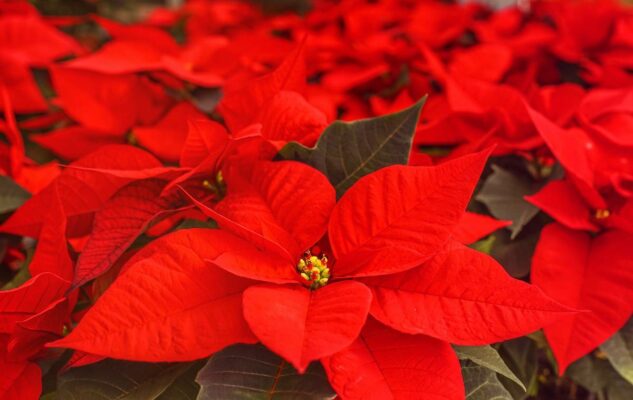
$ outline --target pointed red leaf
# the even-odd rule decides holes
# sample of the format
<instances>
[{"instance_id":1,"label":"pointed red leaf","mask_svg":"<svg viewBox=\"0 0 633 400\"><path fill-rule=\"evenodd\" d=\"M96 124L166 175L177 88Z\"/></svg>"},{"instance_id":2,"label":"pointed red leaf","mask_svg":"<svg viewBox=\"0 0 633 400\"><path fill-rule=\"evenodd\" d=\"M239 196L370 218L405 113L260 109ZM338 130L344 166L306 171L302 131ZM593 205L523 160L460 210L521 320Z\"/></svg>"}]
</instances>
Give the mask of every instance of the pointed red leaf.
<instances>
[{"instance_id":1,"label":"pointed red leaf","mask_svg":"<svg viewBox=\"0 0 633 400\"><path fill-rule=\"evenodd\" d=\"M346 349L322 360L332 386L343 399L350 400L382 400L386 399L405 400L416 398L432 400L462 400L465 396L459 361L449 344L423 335L406 335L388 328L370 319L356 341Z\"/></svg>"},{"instance_id":2,"label":"pointed red leaf","mask_svg":"<svg viewBox=\"0 0 633 400\"><path fill-rule=\"evenodd\" d=\"M97 355L122 359L157 362L164 361L188 361L204 357L233 343L251 343L255 340L242 316L242 293L252 282L229 273L205 261L205 258L214 258L223 253L232 251L239 252L244 244L220 231L204 229L179 230L155 240L134 256L117 279L88 312L71 334L60 340L52 343L50 347L66 347Z\"/></svg>"},{"instance_id":3,"label":"pointed red leaf","mask_svg":"<svg viewBox=\"0 0 633 400\"><path fill-rule=\"evenodd\" d=\"M152 42L145 38L145 40L113 40L103 45L100 49L95 52L73 60L66 63L65 65L78 69L109 74L126 74L156 70L161 67L161 49L154 46Z\"/></svg>"},{"instance_id":4,"label":"pointed red leaf","mask_svg":"<svg viewBox=\"0 0 633 400\"><path fill-rule=\"evenodd\" d=\"M0 359L0 371L3 371L0 375L0 399L5 400L39 400L42 388L42 379L40 367L36 363L26 362L8 362Z\"/></svg>"},{"instance_id":5,"label":"pointed red leaf","mask_svg":"<svg viewBox=\"0 0 633 400\"><path fill-rule=\"evenodd\" d=\"M59 193L61 203L68 218L69 236L80 236L87 233L91 223L91 213L101 208L105 201L120 188L136 178L114 176L80 168L109 168L116 170L140 170L148 168L158 168L161 164L150 154L140 149L131 146L114 145L104 147L93 153L71 164L79 168L68 168L46 188L23 204L0 228L1 231L26 236L37 237L41 226L49 212L49 208L56 194Z\"/></svg>"},{"instance_id":6,"label":"pointed red leaf","mask_svg":"<svg viewBox=\"0 0 633 400\"><path fill-rule=\"evenodd\" d=\"M51 200L53 201L49 205L49 213L44 221L38 240L38 243L32 260L28 267L32 277L42 273L47 272L52 273L67 281L72 281L73 277L73 263L68 252L68 245L66 235L66 216L63 209L60 198L59 193L56 193Z\"/></svg>"},{"instance_id":7,"label":"pointed red leaf","mask_svg":"<svg viewBox=\"0 0 633 400\"><path fill-rule=\"evenodd\" d=\"M219 108L228 126L232 132L236 132L242 128L254 122L259 112L270 99L282 90L289 90L301 93L305 87L306 73L306 67L304 57L304 45L302 44L288 55L281 65L269 74L250 82L243 83L236 87L228 85L225 89L225 94Z\"/></svg>"},{"instance_id":8,"label":"pointed red leaf","mask_svg":"<svg viewBox=\"0 0 633 400\"><path fill-rule=\"evenodd\" d=\"M191 104L187 102L182 102L171 109L162 119L152 126L135 127L132 132L140 145L146 148L163 160L170 162L175 162L179 160L184 145L187 137L188 121L205 120L205 115L200 112Z\"/></svg>"},{"instance_id":9,"label":"pointed red leaf","mask_svg":"<svg viewBox=\"0 0 633 400\"><path fill-rule=\"evenodd\" d=\"M351 344L357 337L365 322L371 300L371 293L364 285L353 281L344 281L327 285L317 290L310 290L299 285L289 286L280 286L264 285L251 287L244 292L244 316L252 330L262 343L294 365L302 373L311 361L334 354Z\"/></svg>"},{"instance_id":10,"label":"pointed red leaf","mask_svg":"<svg viewBox=\"0 0 633 400\"><path fill-rule=\"evenodd\" d=\"M43 112L48 110L48 105L39 89L37 83L28 67L21 63L16 61L11 55L0 53L0 62L3 66L1 76L4 84L8 90L10 99L15 112L22 113ZM6 107L3 102L0 102L0 110L4 110Z\"/></svg>"},{"instance_id":11,"label":"pointed red leaf","mask_svg":"<svg viewBox=\"0 0 633 400\"><path fill-rule=\"evenodd\" d=\"M227 195L216 207L216 211L235 222L277 243L289 252L291 256L297 257L314 244L324 235L328 219L336 201L335 190L324 175L320 171L301 163L289 161L261 162L255 164L250 172L243 169L225 175Z\"/></svg>"},{"instance_id":12,"label":"pointed red leaf","mask_svg":"<svg viewBox=\"0 0 633 400\"><path fill-rule=\"evenodd\" d=\"M393 273L411 268L427 260L445 244L460 220L488 156L487 151L456 159L434 167L417 167L395 166L387 167L360 179L339 201L332 214L329 224L329 235L334 255L338 260L333 271L336 276L367 276Z\"/></svg>"},{"instance_id":13,"label":"pointed red leaf","mask_svg":"<svg viewBox=\"0 0 633 400\"><path fill-rule=\"evenodd\" d=\"M230 232L243 240L248 245L239 254L233 253L225 253L208 260L220 267L236 275L253 279L279 283L298 282L298 277L294 261L287 251L276 243L245 227L225 217L196 199L185 191L185 193L189 198L203 214L215 220L223 230ZM258 260L255 265L252 260Z\"/></svg>"},{"instance_id":14,"label":"pointed red leaf","mask_svg":"<svg viewBox=\"0 0 633 400\"><path fill-rule=\"evenodd\" d=\"M209 157L210 154L219 153L217 157L228 143L229 139L228 133L222 125L214 121L208 120L197 120L195 121L188 121L188 127L187 136L180 157L180 166L194 168L195 167Z\"/></svg>"},{"instance_id":15,"label":"pointed red leaf","mask_svg":"<svg viewBox=\"0 0 633 400\"><path fill-rule=\"evenodd\" d=\"M585 230L596 232L598 228L593 222L591 216L590 207L584 202L582 197L575 189L571 183L565 180L558 180L550 182L537 193L533 195L524 197L526 200L538 207L559 222L572 229Z\"/></svg>"},{"instance_id":16,"label":"pointed red leaf","mask_svg":"<svg viewBox=\"0 0 633 400\"><path fill-rule=\"evenodd\" d=\"M70 283L53 274L45 272L38 275L30 279L24 284L17 288L0 292L0 333L11 333L17 322L23 321L43 310L51 304L63 297Z\"/></svg>"},{"instance_id":17,"label":"pointed red leaf","mask_svg":"<svg viewBox=\"0 0 633 400\"><path fill-rule=\"evenodd\" d=\"M9 143L9 173L13 176L18 176L21 170L25 155L24 141L21 133L18 128L13 106L9 91L6 85L0 79L0 102L2 105L4 112L4 122L0 120L0 132L4 133Z\"/></svg>"},{"instance_id":18,"label":"pointed red leaf","mask_svg":"<svg viewBox=\"0 0 633 400\"><path fill-rule=\"evenodd\" d=\"M380 321L403 332L424 334L457 344L470 345L481 345L505 340L533 332L567 314L569 310L544 295L539 288L510 277L501 266L489 256L453 242L446 249L424 264L417 268L390 276L370 278L363 281L372 289L374 297L371 314Z\"/></svg>"},{"instance_id":19,"label":"pointed red leaf","mask_svg":"<svg viewBox=\"0 0 633 400\"><path fill-rule=\"evenodd\" d=\"M46 23L45 20L36 15L4 15L0 21L0 49L9 53L21 62L27 65L44 67L57 58L68 55L79 50L79 45L70 37Z\"/></svg>"},{"instance_id":20,"label":"pointed red leaf","mask_svg":"<svg viewBox=\"0 0 633 400\"><path fill-rule=\"evenodd\" d=\"M594 179L594 174L587 155L587 151L592 144L586 132L578 128L563 129L558 126L538 112L528 107L528 112L537 131L541 135L552 152L564 167L576 176L591 186Z\"/></svg>"},{"instance_id":21,"label":"pointed red leaf","mask_svg":"<svg viewBox=\"0 0 633 400\"><path fill-rule=\"evenodd\" d=\"M563 373L569 364L590 352L607 340L627 322L633 311L633 270L630 263L633 258L633 235L618 231L606 232L592 238L589 234L569 229L555 223L546 226L543 230L532 261L532 282L554 299L570 307L589 311L563 317L543 330L559 365L559 374Z\"/></svg>"},{"instance_id":22,"label":"pointed red leaf","mask_svg":"<svg viewBox=\"0 0 633 400\"><path fill-rule=\"evenodd\" d=\"M110 268L114 263L134 241L154 221L175 211L185 203L178 192L161 197L161 192L167 181L159 179L150 179L133 182L124 187L108 200L102 209L96 213L91 234L82 251L76 266L73 287L78 287L102 274Z\"/></svg>"},{"instance_id":23,"label":"pointed red leaf","mask_svg":"<svg viewBox=\"0 0 633 400\"><path fill-rule=\"evenodd\" d=\"M34 142L51 151L63 159L73 161L93 152L104 146L112 144L125 144L124 138L107 134L100 133L91 128L87 128L82 126L71 126L52 131L52 132L44 134L32 135L28 138Z\"/></svg>"},{"instance_id":24,"label":"pointed red leaf","mask_svg":"<svg viewBox=\"0 0 633 400\"><path fill-rule=\"evenodd\" d=\"M103 360L105 357L79 351L74 351L72 355L68 361L60 371L62 373L71 368L74 368L92 364Z\"/></svg>"},{"instance_id":25,"label":"pointed red leaf","mask_svg":"<svg viewBox=\"0 0 633 400\"><path fill-rule=\"evenodd\" d=\"M84 126L117 135L121 135L138 123L147 123L146 119L152 120L160 116L169 103L169 99L162 89L155 86L137 75L110 75L66 67L56 67L51 69L51 76L56 91L59 96L57 100L67 114Z\"/></svg>"},{"instance_id":26,"label":"pointed red leaf","mask_svg":"<svg viewBox=\"0 0 633 400\"><path fill-rule=\"evenodd\" d=\"M262 134L265 138L276 142L280 142L281 146L290 141L295 141L303 144L307 146L313 146L319 136L327 126L327 119L324 113L307 102L303 96L296 92L288 91L280 91L265 104L257 120L262 123Z\"/></svg>"},{"instance_id":27,"label":"pointed red leaf","mask_svg":"<svg viewBox=\"0 0 633 400\"><path fill-rule=\"evenodd\" d=\"M469 212L465 212L455 229L453 233L453 238L463 244L471 244L483 238L504 227L511 225L511 221L498 220L490 216Z\"/></svg>"},{"instance_id":28,"label":"pointed red leaf","mask_svg":"<svg viewBox=\"0 0 633 400\"><path fill-rule=\"evenodd\" d=\"M43 346L48 342L60 338L62 335L64 324L69 321L69 299L62 297L37 314L17 323L15 330L7 348L9 354L12 359L30 359L38 355L42 352Z\"/></svg>"}]
</instances>

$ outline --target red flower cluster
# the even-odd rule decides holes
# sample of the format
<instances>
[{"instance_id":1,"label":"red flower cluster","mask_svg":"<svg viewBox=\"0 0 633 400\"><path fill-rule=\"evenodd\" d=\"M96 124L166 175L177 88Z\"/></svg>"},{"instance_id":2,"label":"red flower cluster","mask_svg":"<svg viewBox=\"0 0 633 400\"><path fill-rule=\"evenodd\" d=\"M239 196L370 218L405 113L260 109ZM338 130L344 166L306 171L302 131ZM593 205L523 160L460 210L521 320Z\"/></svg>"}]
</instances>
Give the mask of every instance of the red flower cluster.
<instances>
[{"instance_id":1,"label":"red flower cluster","mask_svg":"<svg viewBox=\"0 0 633 400\"><path fill-rule=\"evenodd\" d=\"M26 1L0 2L0 285L0 399L38 399L42 391L42 370L60 376L56 391L79 398L68 375L106 359L152 362L186 362L212 357L198 375L199 398L240 398L241 389L277 393L286 360L306 384L319 362L333 390L343 399L464 399L465 391L459 359L451 345L480 346L523 336L542 328L562 375L569 365L602 345L628 322L633 310L633 48L633 11L615 1L521 2L521 6L497 10L481 5L438 1L378 0L315 1L310 12L267 15L250 3L233 0L189 0L179 9L158 8L133 25L91 14L69 17L44 16ZM231 392L208 378L225 348L260 343L283 360L268 385L243 382ZM519 255L532 269L511 277L491 255L514 251L510 244L533 240L533 247ZM149 398L159 398L178 377L172 380Z\"/></svg>"}]
</instances>

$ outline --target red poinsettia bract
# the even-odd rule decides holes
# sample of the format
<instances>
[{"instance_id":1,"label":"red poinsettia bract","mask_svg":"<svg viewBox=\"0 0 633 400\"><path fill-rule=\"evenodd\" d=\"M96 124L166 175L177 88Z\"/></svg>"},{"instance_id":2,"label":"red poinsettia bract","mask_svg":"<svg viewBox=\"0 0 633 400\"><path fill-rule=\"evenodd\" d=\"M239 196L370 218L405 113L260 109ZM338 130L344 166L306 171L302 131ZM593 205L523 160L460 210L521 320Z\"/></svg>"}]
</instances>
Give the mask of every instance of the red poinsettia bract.
<instances>
[{"instance_id":1,"label":"red poinsettia bract","mask_svg":"<svg viewBox=\"0 0 633 400\"><path fill-rule=\"evenodd\" d=\"M202 358L231 344L261 342L303 372L311 361L321 360L336 391L347 399L386 398L410 398L411 393L424 394L425 398L460 399L464 396L459 364L448 343L475 345L495 342L526 334L572 312L544 295L538 288L511 278L492 258L457 243L452 236L488 156L488 152L470 155L433 167L390 166L362 178L336 202L335 191L324 175L308 166L295 162L258 162L253 166L227 168L227 195L213 210L197 202L198 207L216 219L222 229L193 229L176 231L150 243L124 266L121 274L69 336L52 344L112 358L149 361L182 361Z\"/></svg>"}]
</instances>

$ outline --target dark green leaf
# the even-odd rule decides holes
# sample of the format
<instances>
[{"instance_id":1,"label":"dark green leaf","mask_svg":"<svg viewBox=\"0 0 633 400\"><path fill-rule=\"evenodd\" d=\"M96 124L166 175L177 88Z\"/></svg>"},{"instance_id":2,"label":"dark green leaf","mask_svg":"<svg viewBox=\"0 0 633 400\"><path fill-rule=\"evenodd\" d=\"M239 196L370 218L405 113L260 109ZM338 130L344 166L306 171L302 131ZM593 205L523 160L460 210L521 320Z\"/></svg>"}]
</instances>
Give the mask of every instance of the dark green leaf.
<instances>
[{"instance_id":1,"label":"dark green leaf","mask_svg":"<svg viewBox=\"0 0 633 400\"><path fill-rule=\"evenodd\" d=\"M17 184L9 177L0 175L0 214L17 209L19 207L30 197L30 193Z\"/></svg>"},{"instance_id":2,"label":"dark green leaf","mask_svg":"<svg viewBox=\"0 0 633 400\"><path fill-rule=\"evenodd\" d=\"M512 233L511 238L514 239L520 232L524 226L538 214L540 209L524 200L524 196L536 193L544 183L531 180L522 174L514 174L505 170L498 166L492 165L493 172L486 180L482 188L475 198L486 205L492 215L499 219L512 221L512 225L509 228Z\"/></svg>"},{"instance_id":3,"label":"dark green leaf","mask_svg":"<svg viewBox=\"0 0 633 400\"><path fill-rule=\"evenodd\" d=\"M178 230L196 228L217 229L217 224L214 220L203 221L192 219L185 219L176 226L173 230Z\"/></svg>"},{"instance_id":4,"label":"dark green leaf","mask_svg":"<svg viewBox=\"0 0 633 400\"><path fill-rule=\"evenodd\" d=\"M531 339L526 337L522 337L502 343L499 350L499 354L504 360L506 364L516 375L527 389L527 393L523 390L519 389L510 381L501 377L500 380L512 395L514 399L523 399L530 395L536 395L538 387L537 377L538 369L538 351L536 343Z\"/></svg>"},{"instance_id":5,"label":"dark green leaf","mask_svg":"<svg viewBox=\"0 0 633 400\"><path fill-rule=\"evenodd\" d=\"M223 94L220 88L208 88L198 87L191 92L191 100L195 107L202 112L209 114L213 112L220 101Z\"/></svg>"},{"instance_id":6,"label":"dark green leaf","mask_svg":"<svg viewBox=\"0 0 633 400\"><path fill-rule=\"evenodd\" d=\"M595 358L591 354L578 360L569 366L565 373L569 377L575 382L589 391L595 393L602 391L607 385L610 379L610 372L612 368L608 361Z\"/></svg>"},{"instance_id":7,"label":"dark green leaf","mask_svg":"<svg viewBox=\"0 0 633 400\"><path fill-rule=\"evenodd\" d=\"M197 362L189 368L174 381L156 400L196 400L200 391L200 387L195 380L197 375L197 374L204 364L204 362Z\"/></svg>"},{"instance_id":8,"label":"dark green leaf","mask_svg":"<svg viewBox=\"0 0 633 400\"><path fill-rule=\"evenodd\" d=\"M265 14L279 14L291 12L296 13L302 15L308 12L312 7L312 0L277 0L273 1L267 0L253 0L256 4L260 5Z\"/></svg>"},{"instance_id":9,"label":"dark green leaf","mask_svg":"<svg viewBox=\"0 0 633 400\"><path fill-rule=\"evenodd\" d=\"M320 363L311 363L304 375L300 375L293 367L261 345L243 345L239 344L225 349L213 355L198 374L197 381L201 387L198 400L237 399L310 400L331 399L336 396L329 384L324 371Z\"/></svg>"},{"instance_id":10,"label":"dark green leaf","mask_svg":"<svg viewBox=\"0 0 633 400\"><path fill-rule=\"evenodd\" d=\"M454 345L453 347L457 355L460 360L469 360L478 365L489 369L508 378L525 390L525 386L524 385L509 368L496 350L490 346L460 346Z\"/></svg>"},{"instance_id":11,"label":"dark green leaf","mask_svg":"<svg viewBox=\"0 0 633 400\"><path fill-rule=\"evenodd\" d=\"M510 275L516 278L524 278L529 274L531 266L531 261L542 227L541 223L537 217L526 226L518 237L512 239L511 234L508 230L499 230L493 234L495 240L489 254L499 262Z\"/></svg>"},{"instance_id":12,"label":"dark green leaf","mask_svg":"<svg viewBox=\"0 0 633 400\"><path fill-rule=\"evenodd\" d=\"M633 384L633 319L631 319L625 326L610 339L601 346L601 350L606 354L609 360L617 372L630 383Z\"/></svg>"},{"instance_id":13,"label":"dark green leaf","mask_svg":"<svg viewBox=\"0 0 633 400\"><path fill-rule=\"evenodd\" d=\"M610 377L611 378L608 383L606 389L608 400L629 400L633 399L633 385L626 380L621 377L617 372L613 371Z\"/></svg>"},{"instance_id":14,"label":"dark green leaf","mask_svg":"<svg viewBox=\"0 0 633 400\"><path fill-rule=\"evenodd\" d=\"M356 121L351 123L339 121L334 122L323 132L314 148L307 148L295 142L288 143L280 152L280 157L287 160L295 160L309 164L324 173L335 188L338 198L361 177L386 166L398 164L407 165L412 142L421 109L427 99L424 97L412 106L400 112L381 117Z\"/></svg>"},{"instance_id":15,"label":"dark green leaf","mask_svg":"<svg viewBox=\"0 0 633 400\"><path fill-rule=\"evenodd\" d=\"M480 366L469 361L462 361L462 371L466 392L466 400L514 400L510 394L500 382L495 372L487 368Z\"/></svg>"},{"instance_id":16,"label":"dark green leaf","mask_svg":"<svg viewBox=\"0 0 633 400\"><path fill-rule=\"evenodd\" d=\"M57 398L61 400L142 400L175 400L180 398L174 397L174 393L191 394L190 384L185 386L180 378L185 376L191 368L195 368L195 363L164 364L152 363L143 363L113 360L107 360L83 367L73 368L59 377ZM172 388L173 385L182 385L182 389ZM196 398L194 394L192 397L181 397L185 400ZM188 377L193 381L193 374Z\"/></svg>"}]
</instances>

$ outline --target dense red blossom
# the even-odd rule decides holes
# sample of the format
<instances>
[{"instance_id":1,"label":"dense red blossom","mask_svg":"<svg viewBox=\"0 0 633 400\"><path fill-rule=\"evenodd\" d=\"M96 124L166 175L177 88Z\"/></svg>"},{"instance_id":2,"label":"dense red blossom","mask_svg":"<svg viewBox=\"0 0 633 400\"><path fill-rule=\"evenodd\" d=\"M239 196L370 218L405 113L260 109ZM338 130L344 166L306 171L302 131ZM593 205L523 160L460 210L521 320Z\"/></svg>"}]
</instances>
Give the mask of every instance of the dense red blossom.
<instances>
[{"instance_id":1,"label":"dense red blossom","mask_svg":"<svg viewBox=\"0 0 633 400\"><path fill-rule=\"evenodd\" d=\"M108 359L153 362L186 362L209 357L232 345L260 343L302 373L316 365L342 399L463 399L466 393L454 345L477 346L502 342L542 329L561 376L571 364L591 354L627 325L633 308L633 10L617 0L529 1L498 9L473 2L429 0L313 0L310 10L273 10L268 2L188 0L178 8L155 8L127 24L94 12L71 16L50 15L45 3L11 0L0 5L0 400L38 399L44 377ZM75 351L62 369L63 348ZM87 1L91 11L109 10Z\"/></svg>"}]
</instances>

